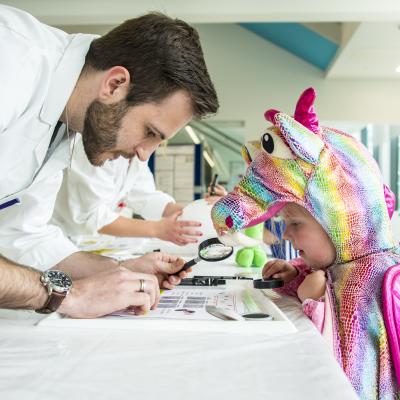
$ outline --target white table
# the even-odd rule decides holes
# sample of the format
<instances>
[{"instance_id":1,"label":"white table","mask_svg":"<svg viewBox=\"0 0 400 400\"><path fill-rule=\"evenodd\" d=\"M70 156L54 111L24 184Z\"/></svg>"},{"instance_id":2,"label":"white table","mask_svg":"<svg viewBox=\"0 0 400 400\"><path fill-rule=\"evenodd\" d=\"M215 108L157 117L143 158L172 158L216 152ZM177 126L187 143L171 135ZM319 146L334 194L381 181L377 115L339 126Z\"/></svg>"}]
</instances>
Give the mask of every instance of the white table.
<instances>
[{"instance_id":1,"label":"white table","mask_svg":"<svg viewBox=\"0 0 400 400\"><path fill-rule=\"evenodd\" d=\"M22 311L0 311L0 399L5 400L108 399L156 400L165 399L227 399L231 400L254 399L267 399L344 400L357 398L345 376L330 353L328 347L311 322L303 314L296 300L284 297L276 302L295 324L299 331L278 337L219 333L200 334L191 332L178 333L169 331L95 330L58 329L33 325L41 316L32 312ZM196 274L219 273L225 274L234 267L227 264L218 266L210 265L196 267Z\"/></svg>"}]
</instances>

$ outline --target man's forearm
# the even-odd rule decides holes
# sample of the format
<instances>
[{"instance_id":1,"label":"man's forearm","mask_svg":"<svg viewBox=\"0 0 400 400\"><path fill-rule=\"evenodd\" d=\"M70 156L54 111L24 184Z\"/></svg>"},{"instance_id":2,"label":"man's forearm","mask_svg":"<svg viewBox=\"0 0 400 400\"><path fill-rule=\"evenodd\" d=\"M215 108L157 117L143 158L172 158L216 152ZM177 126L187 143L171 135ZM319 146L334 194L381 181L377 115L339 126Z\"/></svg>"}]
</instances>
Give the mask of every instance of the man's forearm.
<instances>
[{"instance_id":1,"label":"man's forearm","mask_svg":"<svg viewBox=\"0 0 400 400\"><path fill-rule=\"evenodd\" d=\"M0 256L0 308L19 309L37 309L42 307L45 303L48 296L46 290L40 281L40 277L41 273L33 268L21 266L10 261Z\"/></svg>"},{"instance_id":2,"label":"man's forearm","mask_svg":"<svg viewBox=\"0 0 400 400\"><path fill-rule=\"evenodd\" d=\"M99 255L81 251L72 254L53 267L53 269L61 270L71 276L72 279L81 279L99 272L107 271L118 266L118 262L108 257L101 256Z\"/></svg>"}]
</instances>

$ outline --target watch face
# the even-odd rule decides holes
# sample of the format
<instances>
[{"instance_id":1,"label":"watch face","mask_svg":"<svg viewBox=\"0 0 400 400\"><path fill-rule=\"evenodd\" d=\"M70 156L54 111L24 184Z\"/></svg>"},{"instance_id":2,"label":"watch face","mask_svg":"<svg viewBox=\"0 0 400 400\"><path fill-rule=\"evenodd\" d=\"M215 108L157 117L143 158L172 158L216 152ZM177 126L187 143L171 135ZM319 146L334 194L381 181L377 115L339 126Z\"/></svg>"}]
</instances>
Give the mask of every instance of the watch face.
<instances>
[{"instance_id":1,"label":"watch face","mask_svg":"<svg viewBox=\"0 0 400 400\"><path fill-rule=\"evenodd\" d=\"M46 272L46 279L51 285L53 289L53 290L61 292L69 291L72 286L72 281L70 277L66 274L60 271L54 270L50 270Z\"/></svg>"}]
</instances>

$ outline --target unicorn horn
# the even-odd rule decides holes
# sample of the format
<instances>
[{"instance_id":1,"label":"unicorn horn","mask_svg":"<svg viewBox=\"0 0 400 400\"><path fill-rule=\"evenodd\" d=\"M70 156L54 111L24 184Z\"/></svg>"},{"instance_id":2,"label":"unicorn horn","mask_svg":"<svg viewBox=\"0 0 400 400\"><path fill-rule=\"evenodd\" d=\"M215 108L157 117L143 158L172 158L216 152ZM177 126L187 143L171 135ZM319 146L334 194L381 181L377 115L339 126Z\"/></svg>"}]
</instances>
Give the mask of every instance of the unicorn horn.
<instances>
[{"instance_id":1,"label":"unicorn horn","mask_svg":"<svg viewBox=\"0 0 400 400\"><path fill-rule=\"evenodd\" d=\"M317 115L314 106L314 102L316 97L316 93L314 89L310 87L303 92L300 97L296 105L294 119L315 133L319 133L319 123Z\"/></svg>"}]
</instances>

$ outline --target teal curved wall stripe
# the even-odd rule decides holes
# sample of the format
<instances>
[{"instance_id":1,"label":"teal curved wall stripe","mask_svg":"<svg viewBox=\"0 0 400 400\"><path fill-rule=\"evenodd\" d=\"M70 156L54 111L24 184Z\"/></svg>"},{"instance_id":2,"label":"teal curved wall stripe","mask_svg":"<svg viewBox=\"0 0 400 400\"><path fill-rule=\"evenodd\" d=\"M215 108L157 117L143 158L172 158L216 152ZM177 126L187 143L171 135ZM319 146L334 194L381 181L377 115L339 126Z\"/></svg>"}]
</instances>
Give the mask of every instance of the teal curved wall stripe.
<instances>
[{"instance_id":1,"label":"teal curved wall stripe","mask_svg":"<svg viewBox=\"0 0 400 400\"><path fill-rule=\"evenodd\" d=\"M248 30L284 49L315 66L322 70L326 70L339 48L338 44L298 23L241 23L239 25Z\"/></svg>"}]
</instances>

